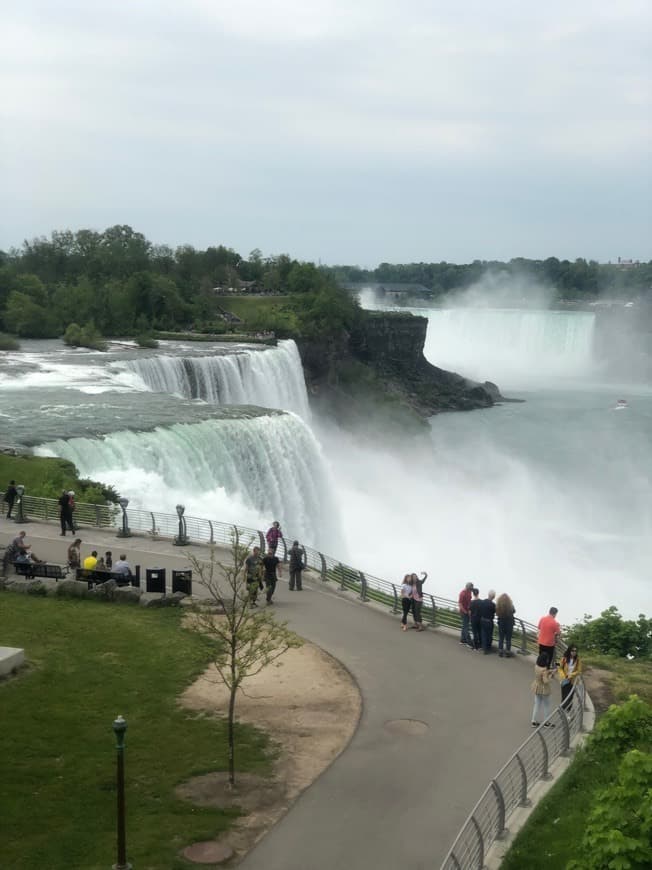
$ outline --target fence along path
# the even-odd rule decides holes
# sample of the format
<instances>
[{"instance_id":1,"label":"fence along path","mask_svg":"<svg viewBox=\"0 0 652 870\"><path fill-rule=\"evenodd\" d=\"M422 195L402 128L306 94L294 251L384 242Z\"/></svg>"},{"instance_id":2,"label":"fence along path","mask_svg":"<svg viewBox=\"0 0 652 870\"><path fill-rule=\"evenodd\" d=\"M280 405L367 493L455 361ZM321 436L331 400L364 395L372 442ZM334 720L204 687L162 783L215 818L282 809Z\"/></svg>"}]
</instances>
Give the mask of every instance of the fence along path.
<instances>
[{"instance_id":1,"label":"fence along path","mask_svg":"<svg viewBox=\"0 0 652 870\"><path fill-rule=\"evenodd\" d=\"M441 870L481 870L490 846L504 835L510 814L518 807L529 805L528 793L538 780L550 778L550 767L557 758L570 753L572 740L583 730L584 688L581 683L571 695L567 709L556 708L550 721L557 727L540 727L528 737L491 781L465 822L441 866ZM396 613L400 613L400 593L397 585L347 565L313 548L304 547L307 566L317 573L323 582L335 584L339 590L351 592L362 602L374 602ZM265 537L262 531L243 526L199 518L183 516L183 530L190 542L229 547L235 539L244 545L266 547ZM126 512L129 530L156 539L174 538L180 531L180 516L161 512L132 509ZM120 530L124 517L119 507L78 503L75 510L75 525ZM430 625L460 630L460 619L457 601L425 593L422 616ZM23 509L26 517L51 521L59 520L59 508L56 500L24 495ZM517 618L513 645L520 654L538 653L536 626ZM288 557L287 539L280 540L280 554L285 562Z\"/></svg>"}]
</instances>

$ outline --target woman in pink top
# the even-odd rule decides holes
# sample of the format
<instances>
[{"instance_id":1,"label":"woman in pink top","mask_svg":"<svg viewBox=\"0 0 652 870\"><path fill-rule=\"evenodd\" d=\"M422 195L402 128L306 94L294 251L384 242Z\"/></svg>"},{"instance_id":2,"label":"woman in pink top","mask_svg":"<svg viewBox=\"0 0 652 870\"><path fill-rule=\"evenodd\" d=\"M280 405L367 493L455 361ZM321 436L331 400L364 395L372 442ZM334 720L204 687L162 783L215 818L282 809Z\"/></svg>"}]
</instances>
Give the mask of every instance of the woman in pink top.
<instances>
[{"instance_id":1,"label":"woman in pink top","mask_svg":"<svg viewBox=\"0 0 652 870\"><path fill-rule=\"evenodd\" d=\"M417 631L424 631L421 614L423 599L423 594L422 590L423 584L427 578L427 572L422 572L422 576L420 580L416 573L411 574L412 592L412 609L414 622L414 626Z\"/></svg>"}]
</instances>

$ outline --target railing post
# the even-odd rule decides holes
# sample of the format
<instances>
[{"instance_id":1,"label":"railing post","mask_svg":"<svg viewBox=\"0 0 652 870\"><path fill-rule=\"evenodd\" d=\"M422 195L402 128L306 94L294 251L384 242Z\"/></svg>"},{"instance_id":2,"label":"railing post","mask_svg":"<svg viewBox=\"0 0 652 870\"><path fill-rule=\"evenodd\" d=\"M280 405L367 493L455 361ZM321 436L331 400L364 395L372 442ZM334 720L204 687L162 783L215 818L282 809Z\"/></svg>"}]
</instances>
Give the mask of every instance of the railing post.
<instances>
[{"instance_id":1,"label":"railing post","mask_svg":"<svg viewBox=\"0 0 652 870\"><path fill-rule=\"evenodd\" d=\"M321 565L321 580L326 582L327 576L327 567L325 558L321 552L319 554Z\"/></svg>"},{"instance_id":2,"label":"railing post","mask_svg":"<svg viewBox=\"0 0 652 870\"><path fill-rule=\"evenodd\" d=\"M528 785L526 769L519 755L516 753L515 758L519 766L521 774L521 799L518 806L527 807L531 806L531 801L528 797Z\"/></svg>"},{"instance_id":3,"label":"railing post","mask_svg":"<svg viewBox=\"0 0 652 870\"><path fill-rule=\"evenodd\" d=\"M543 754L544 768L541 778L542 779L547 781L553 778L549 771L549 754L547 745L544 737L539 727L535 733L537 733L541 741L543 750Z\"/></svg>"},{"instance_id":4,"label":"railing post","mask_svg":"<svg viewBox=\"0 0 652 870\"><path fill-rule=\"evenodd\" d=\"M518 619L521 627L521 647L518 651L519 654L524 655L528 655L527 642L527 637L525 627L522 619Z\"/></svg>"},{"instance_id":5,"label":"railing post","mask_svg":"<svg viewBox=\"0 0 652 870\"><path fill-rule=\"evenodd\" d=\"M345 591L345 572L343 564L339 562L338 567L340 574L340 586L338 591Z\"/></svg>"},{"instance_id":6,"label":"railing post","mask_svg":"<svg viewBox=\"0 0 652 870\"><path fill-rule=\"evenodd\" d=\"M436 625L436 615L437 607L433 595L429 595L431 602L431 614L430 621L432 626L435 627Z\"/></svg>"},{"instance_id":7,"label":"railing post","mask_svg":"<svg viewBox=\"0 0 652 870\"><path fill-rule=\"evenodd\" d=\"M504 798L500 789L500 788L495 780L491 780L491 785L495 795L498 807L498 828L495 837L497 839L503 838L508 832L506 828L506 814Z\"/></svg>"},{"instance_id":8,"label":"railing post","mask_svg":"<svg viewBox=\"0 0 652 870\"><path fill-rule=\"evenodd\" d=\"M559 708L560 718L564 735L564 747L560 754L563 756L568 756L571 754L570 743L570 724L568 716L565 710L560 706Z\"/></svg>"},{"instance_id":9,"label":"railing post","mask_svg":"<svg viewBox=\"0 0 652 870\"><path fill-rule=\"evenodd\" d=\"M361 570L357 573L359 573L361 584L361 593L359 597L364 603L369 601L367 594L367 582L365 574Z\"/></svg>"},{"instance_id":10,"label":"railing post","mask_svg":"<svg viewBox=\"0 0 652 870\"><path fill-rule=\"evenodd\" d=\"M284 537L281 537L282 544L284 549L283 560L284 563L288 561L288 552L287 545L286 541Z\"/></svg>"},{"instance_id":11,"label":"railing post","mask_svg":"<svg viewBox=\"0 0 652 870\"><path fill-rule=\"evenodd\" d=\"M209 520L210 536L209 542L211 546L215 544L213 524L211 520Z\"/></svg>"},{"instance_id":12,"label":"railing post","mask_svg":"<svg viewBox=\"0 0 652 870\"><path fill-rule=\"evenodd\" d=\"M477 834L479 845L479 869L484 867L485 850L485 846L481 830L479 825L474 816L471 816L470 820L475 828Z\"/></svg>"},{"instance_id":13,"label":"railing post","mask_svg":"<svg viewBox=\"0 0 652 870\"><path fill-rule=\"evenodd\" d=\"M398 592L396 586L393 584L391 584L393 592L394 597L392 611L393 614L397 614L399 612L398 601Z\"/></svg>"},{"instance_id":14,"label":"railing post","mask_svg":"<svg viewBox=\"0 0 652 870\"><path fill-rule=\"evenodd\" d=\"M151 533L153 538L154 537L158 534L157 533L156 524L154 514L155 513L151 512L150 513L152 524Z\"/></svg>"}]
</instances>

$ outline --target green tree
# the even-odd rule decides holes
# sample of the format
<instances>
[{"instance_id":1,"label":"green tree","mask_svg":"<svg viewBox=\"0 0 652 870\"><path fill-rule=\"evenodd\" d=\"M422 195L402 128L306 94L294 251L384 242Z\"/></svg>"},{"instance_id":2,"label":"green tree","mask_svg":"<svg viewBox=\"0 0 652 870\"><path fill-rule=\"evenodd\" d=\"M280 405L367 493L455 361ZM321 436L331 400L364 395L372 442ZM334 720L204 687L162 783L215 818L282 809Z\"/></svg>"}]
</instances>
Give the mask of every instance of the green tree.
<instances>
[{"instance_id":1,"label":"green tree","mask_svg":"<svg viewBox=\"0 0 652 870\"><path fill-rule=\"evenodd\" d=\"M42 338L51 338L60 335L61 325L59 319L53 311L43 305L37 303L32 296L22 292L12 291L9 296L4 315L4 322L9 331L21 337Z\"/></svg>"},{"instance_id":2,"label":"green tree","mask_svg":"<svg viewBox=\"0 0 652 870\"><path fill-rule=\"evenodd\" d=\"M212 549L208 563L190 555L189 559L213 606L209 608L200 605L196 611L197 627L214 641L213 660L219 677L229 690L229 704L227 716L229 759L229 782L232 787L235 783L235 709L237 695L246 680L270 665L290 649L301 646L303 641L287 627L287 623L277 621L269 611L253 611L246 583L245 562L249 548L242 545L236 534L232 541L230 562L226 565L218 561Z\"/></svg>"},{"instance_id":3,"label":"green tree","mask_svg":"<svg viewBox=\"0 0 652 870\"><path fill-rule=\"evenodd\" d=\"M644 658L652 658L652 620L640 614L637 620L624 620L617 607L611 606L596 619L587 614L581 623L577 623L566 630L570 642L577 644L586 652L595 652L622 657L629 656Z\"/></svg>"}]
</instances>

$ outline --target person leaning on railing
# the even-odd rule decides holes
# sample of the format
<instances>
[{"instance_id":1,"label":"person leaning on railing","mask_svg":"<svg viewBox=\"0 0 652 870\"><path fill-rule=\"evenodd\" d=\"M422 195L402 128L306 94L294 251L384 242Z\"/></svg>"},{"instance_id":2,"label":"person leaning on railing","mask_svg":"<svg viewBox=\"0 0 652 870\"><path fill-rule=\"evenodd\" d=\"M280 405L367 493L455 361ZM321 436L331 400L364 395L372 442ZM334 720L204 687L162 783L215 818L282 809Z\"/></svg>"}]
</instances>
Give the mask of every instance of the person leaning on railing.
<instances>
[{"instance_id":1,"label":"person leaning on railing","mask_svg":"<svg viewBox=\"0 0 652 870\"><path fill-rule=\"evenodd\" d=\"M561 689L561 705L565 710L569 704L568 698L582 672L582 663L578 655L577 646L571 645L566 650L561 660L558 673Z\"/></svg>"},{"instance_id":2,"label":"person leaning on railing","mask_svg":"<svg viewBox=\"0 0 652 870\"><path fill-rule=\"evenodd\" d=\"M556 673L556 668L552 668L548 667L548 654L544 652L539 654L534 669L534 679L531 685L531 689L535 697L532 715L532 727L538 727L542 722L547 727L555 727L548 720L551 713L551 681Z\"/></svg>"}]
</instances>

